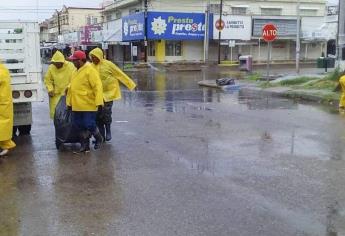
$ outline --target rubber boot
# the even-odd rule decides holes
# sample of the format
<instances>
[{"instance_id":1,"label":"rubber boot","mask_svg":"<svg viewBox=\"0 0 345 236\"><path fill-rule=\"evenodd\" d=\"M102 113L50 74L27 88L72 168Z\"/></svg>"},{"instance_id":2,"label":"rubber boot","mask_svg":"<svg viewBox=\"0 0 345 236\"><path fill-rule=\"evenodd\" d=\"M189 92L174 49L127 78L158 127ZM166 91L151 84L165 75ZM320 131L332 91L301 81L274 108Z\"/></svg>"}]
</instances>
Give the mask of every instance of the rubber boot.
<instances>
[{"instance_id":1,"label":"rubber boot","mask_svg":"<svg viewBox=\"0 0 345 236\"><path fill-rule=\"evenodd\" d=\"M105 129L104 124L99 124L101 125L97 125L98 128L101 135L102 135L104 141L105 139Z\"/></svg>"},{"instance_id":2,"label":"rubber boot","mask_svg":"<svg viewBox=\"0 0 345 236\"><path fill-rule=\"evenodd\" d=\"M106 135L105 139L106 141L110 141L112 139L111 130L111 125L110 124L106 124L105 127L106 131Z\"/></svg>"},{"instance_id":3,"label":"rubber boot","mask_svg":"<svg viewBox=\"0 0 345 236\"><path fill-rule=\"evenodd\" d=\"M95 150L101 149L100 148L104 140L98 128L96 128L96 129L93 133L94 138L96 139L94 147Z\"/></svg>"},{"instance_id":4,"label":"rubber boot","mask_svg":"<svg viewBox=\"0 0 345 236\"><path fill-rule=\"evenodd\" d=\"M86 153L90 152L90 132L88 131L82 131L80 135L80 139L81 147L77 153Z\"/></svg>"}]
</instances>

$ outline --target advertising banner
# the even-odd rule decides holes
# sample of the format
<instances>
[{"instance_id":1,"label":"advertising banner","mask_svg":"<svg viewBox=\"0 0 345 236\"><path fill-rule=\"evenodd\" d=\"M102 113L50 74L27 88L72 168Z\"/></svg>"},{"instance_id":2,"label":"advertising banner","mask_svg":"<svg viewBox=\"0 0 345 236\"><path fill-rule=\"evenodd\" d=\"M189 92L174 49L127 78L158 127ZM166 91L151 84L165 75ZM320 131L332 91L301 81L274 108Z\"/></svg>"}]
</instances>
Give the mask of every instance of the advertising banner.
<instances>
[{"instance_id":1,"label":"advertising banner","mask_svg":"<svg viewBox=\"0 0 345 236\"><path fill-rule=\"evenodd\" d=\"M136 13L138 14L133 14L122 18L122 41L134 41L143 40L145 36L145 18L144 13Z\"/></svg>"},{"instance_id":2,"label":"advertising banner","mask_svg":"<svg viewBox=\"0 0 345 236\"><path fill-rule=\"evenodd\" d=\"M240 40L247 41L251 39L252 21L250 16L249 16L248 16L226 15L228 16L222 16L222 19L223 23L221 24L223 28L221 32L221 39L228 40ZM213 31L213 39L218 39L219 37L219 29L218 31L217 26L219 23L220 15L214 15L213 26L214 30Z\"/></svg>"},{"instance_id":3,"label":"advertising banner","mask_svg":"<svg viewBox=\"0 0 345 236\"><path fill-rule=\"evenodd\" d=\"M102 30L102 26L98 25L90 25L82 27L81 36L81 43L84 44L88 44L93 43L92 40L92 34L93 32Z\"/></svg>"},{"instance_id":4,"label":"advertising banner","mask_svg":"<svg viewBox=\"0 0 345 236\"><path fill-rule=\"evenodd\" d=\"M205 33L205 14L201 13L187 13L165 12L149 12L148 15L147 25L147 29L148 39L155 40L163 39L166 40L203 40ZM212 29L212 23L209 28Z\"/></svg>"}]
</instances>

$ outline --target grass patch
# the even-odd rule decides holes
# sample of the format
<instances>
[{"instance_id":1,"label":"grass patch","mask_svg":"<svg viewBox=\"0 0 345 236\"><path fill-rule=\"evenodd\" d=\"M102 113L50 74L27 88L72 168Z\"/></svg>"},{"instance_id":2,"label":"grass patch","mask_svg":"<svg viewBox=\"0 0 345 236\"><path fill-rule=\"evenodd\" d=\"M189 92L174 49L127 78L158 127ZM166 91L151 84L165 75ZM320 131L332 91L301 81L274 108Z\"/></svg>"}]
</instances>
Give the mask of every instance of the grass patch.
<instances>
[{"instance_id":1,"label":"grass patch","mask_svg":"<svg viewBox=\"0 0 345 236\"><path fill-rule=\"evenodd\" d=\"M337 86L338 82L336 81L324 79L318 79L320 80L312 81L304 85L303 88L308 89L314 89L321 90L323 89L328 90L332 90Z\"/></svg>"},{"instance_id":2,"label":"grass patch","mask_svg":"<svg viewBox=\"0 0 345 236\"><path fill-rule=\"evenodd\" d=\"M132 64L124 64L123 69L133 69L134 67L134 65Z\"/></svg>"},{"instance_id":3,"label":"grass patch","mask_svg":"<svg viewBox=\"0 0 345 236\"><path fill-rule=\"evenodd\" d=\"M314 80L318 80L320 78L310 77L302 76L304 77L298 77L294 79L284 80L279 82L279 85L284 86L292 86L304 84L310 81Z\"/></svg>"},{"instance_id":4,"label":"grass patch","mask_svg":"<svg viewBox=\"0 0 345 236\"><path fill-rule=\"evenodd\" d=\"M261 79L262 77L263 76L259 73L255 73L251 74L244 79L252 81L257 81Z\"/></svg>"},{"instance_id":5,"label":"grass patch","mask_svg":"<svg viewBox=\"0 0 345 236\"><path fill-rule=\"evenodd\" d=\"M327 80L334 81L338 82L340 78L344 73L342 71L341 72L339 68L336 68L332 73L328 74L325 78Z\"/></svg>"}]
</instances>

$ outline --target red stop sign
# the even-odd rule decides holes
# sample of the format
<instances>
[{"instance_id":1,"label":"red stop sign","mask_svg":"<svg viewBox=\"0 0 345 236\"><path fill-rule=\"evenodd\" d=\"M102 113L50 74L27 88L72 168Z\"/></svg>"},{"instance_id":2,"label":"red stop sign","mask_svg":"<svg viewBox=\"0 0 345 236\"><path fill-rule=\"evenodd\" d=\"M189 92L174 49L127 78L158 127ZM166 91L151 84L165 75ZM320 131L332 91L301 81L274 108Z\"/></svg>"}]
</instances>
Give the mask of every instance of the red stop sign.
<instances>
[{"instance_id":1,"label":"red stop sign","mask_svg":"<svg viewBox=\"0 0 345 236\"><path fill-rule=\"evenodd\" d=\"M267 24L263 27L262 32L262 38L267 42L271 42L275 40L278 34L278 31L275 25L273 24Z\"/></svg>"}]
</instances>

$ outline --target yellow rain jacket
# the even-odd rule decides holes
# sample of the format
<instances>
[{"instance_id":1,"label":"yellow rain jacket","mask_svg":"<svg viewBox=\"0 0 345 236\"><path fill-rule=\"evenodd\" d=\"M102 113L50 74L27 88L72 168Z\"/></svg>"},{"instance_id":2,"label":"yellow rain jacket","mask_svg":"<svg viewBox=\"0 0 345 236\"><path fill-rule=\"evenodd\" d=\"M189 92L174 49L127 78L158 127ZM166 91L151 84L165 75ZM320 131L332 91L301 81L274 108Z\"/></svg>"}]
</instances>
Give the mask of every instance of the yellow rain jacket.
<instances>
[{"instance_id":1,"label":"yellow rain jacket","mask_svg":"<svg viewBox=\"0 0 345 236\"><path fill-rule=\"evenodd\" d=\"M98 65L92 64L97 71L99 72L103 87L103 98L105 102L108 102L121 99L121 91L119 81L126 86L129 90L133 90L137 85L119 68L113 63L105 59L102 50L97 48L90 52L90 56L93 55L101 61Z\"/></svg>"},{"instance_id":2,"label":"yellow rain jacket","mask_svg":"<svg viewBox=\"0 0 345 236\"><path fill-rule=\"evenodd\" d=\"M339 85L340 83L342 93L341 96L340 100L339 107L345 108L345 76L342 76L339 80Z\"/></svg>"},{"instance_id":3,"label":"yellow rain jacket","mask_svg":"<svg viewBox=\"0 0 345 236\"><path fill-rule=\"evenodd\" d=\"M0 141L7 141L12 139L13 125L13 105L12 96L11 79L10 74L7 68L2 64L0 64Z\"/></svg>"},{"instance_id":4,"label":"yellow rain jacket","mask_svg":"<svg viewBox=\"0 0 345 236\"><path fill-rule=\"evenodd\" d=\"M73 72L76 70L73 64L70 62L65 61L64 55L61 52L57 51L54 55L51 61L52 62L57 62L64 63L63 67L59 69L57 69L55 65L50 65L47 72L45 76L44 82L48 92L54 92L55 95L49 99L50 107L50 116L52 120L54 117L55 112L55 108L60 99L65 93L65 91L69 84Z\"/></svg>"},{"instance_id":5,"label":"yellow rain jacket","mask_svg":"<svg viewBox=\"0 0 345 236\"><path fill-rule=\"evenodd\" d=\"M74 72L72 76L71 83L68 90L66 102L68 106L72 107L72 111L97 111L97 106L104 106L103 99L103 91L102 84L100 79L99 74L93 67L90 63L86 63L85 65L78 70Z\"/></svg>"}]
</instances>

